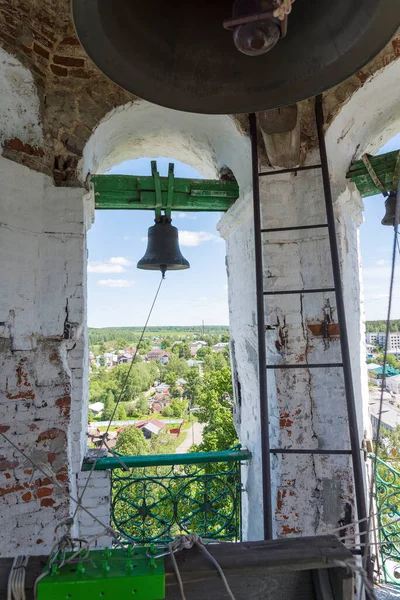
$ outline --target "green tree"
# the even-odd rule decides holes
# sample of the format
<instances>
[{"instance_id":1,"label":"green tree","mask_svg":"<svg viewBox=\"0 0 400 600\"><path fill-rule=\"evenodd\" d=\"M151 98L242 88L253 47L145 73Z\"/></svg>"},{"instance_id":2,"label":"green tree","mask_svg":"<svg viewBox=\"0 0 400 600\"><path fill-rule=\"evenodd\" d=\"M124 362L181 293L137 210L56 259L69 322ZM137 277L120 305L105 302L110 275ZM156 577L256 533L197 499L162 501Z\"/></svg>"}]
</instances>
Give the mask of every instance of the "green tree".
<instances>
[{"instance_id":1,"label":"green tree","mask_svg":"<svg viewBox=\"0 0 400 600\"><path fill-rule=\"evenodd\" d=\"M115 400L112 391L109 391L106 396L104 400L104 407L103 411L102 416L104 420L110 420L112 417L114 411L115 405Z\"/></svg>"},{"instance_id":2,"label":"green tree","mask_svg":"<svg viewBox=\"0 0 400 600\"><path fill-rule=\"evenodd\" d=\"M149 449L149 454L155 454L153 455L162 454L171 454L175 453L175 442L174 438L165 431L161 431L158 435L153 435L150 440Z\"/></svg>"},{"instance_id":3,"label":"green tree","mask_svg":"<svg viewBox=\"0 0 400 600\"><path fill-rule=\"evenodd\" d=\"M166 373L175 373L178 378L184 378L189 368L187 364L186 360L185 360L174 355L170 357L168 364L165 366Z\"/></svg>"},{"instance_id":4,"label":"green tree","mask_svg":"<svg viewBox=\"0 0 400 600\"><path fill-rule=\"evenodd\" d=\"M177 398L176 398L171 401L170 407L172 411L172 416L176 418L182 418L185 413L187 409L187 401L185 400L181 400Z\"/></svg>"},{"instance_id":5,"label":"green tree","mask_svg":"<svg viewBox=\"0 0 400 600\"><path fill-rule=\"evenodd\" d=\"M106 347L104 343L105 342L101 342L99 345L99 354L104 354L106 351Z\"/></svg>"},{"instance_id":6,"label":"green tree","mask_svg":"<svg viewBox=\"0 0 400 600\"><path fill-rule=\"evenodd\" d=\"M147 446L146 441L143 434L141 430L136 428L134 425L123 430L118 436L115 448L118 453L128 456L132 456L141 455L147 454Z\"/></svg>"},{"instance_id":7,"label":"green tree","mask_svg":"<svg viewBox=\"0 0 400 600\"><path fill-rule=\"evenodd\" d=\"M100 356L99 361L99 366L101 367L105 367L105 360L104 356Z\"/></svg>"},{"instance_id":8,"label":"green tree","mask_svg":"<svg viewBox=\"0 0 400 600\"><path fill-rule=\"evenodd\" d=\"M232 405L233 391L232 386L231 371L229 367L225 367L223 370L206 373L203 380L202 391L199 404L201 409L198 415L199 421L205 424L202 443L197 447L201 451L214 451L225 450L237 444L237 434L233 422Z\"/></svg>"},{"instance_id":9,"label":"green tree","mask_svg":"<svg viewBox=\"0 0 400 600\"><path fill-rule=\"evenodd\" d=\"M141 394L137 402L136 403L136 409L140 416L143 415L148 415L149 411L149 406L147 398L142 394Z\"/></svg>"},{"instance_id":10,"label":"green tree","mask_svg":"<svg viewBox=\"0 0 400 600\"><path fill-rule=\"evenodd\" d=\"M116 410L115 416L115 420L126 420L127 417L125 408L124 407L122 404L119 404Z\"/></svg>"},{"instance_id":11,"label":"green tree","mask_svg":"<svg viewBox=\"0 0 400 600\"><path fill-rule=\"evenodd\" d=\"M200 399L201 385L201 380L198 368L196 367L191 367L188 371L185 378L187 382L185 385L185 390L184 395L188 400L190 408L197 405Z\"/></svg>"},{"instance_id":12,"label":"green tree","mask_svg":"<svg viewBox=\"0 0 400 600\"><path fill-rule=\"evenodd\" d=\"M396 365L397 361L394 355L392 354L387 354L387 364L392 367L395 368L396 368Z\"/></svg>"},{"instance_id":13,"label":"green tree","mask_svg":"<svg viewBox=\"0 0 400 600\"><path fill-rule=\"evenodd\" d=\"M95 417L93 411L89 409L88 414L88 422L90 422L94 421Z\"/></svg>"}]
</instances>

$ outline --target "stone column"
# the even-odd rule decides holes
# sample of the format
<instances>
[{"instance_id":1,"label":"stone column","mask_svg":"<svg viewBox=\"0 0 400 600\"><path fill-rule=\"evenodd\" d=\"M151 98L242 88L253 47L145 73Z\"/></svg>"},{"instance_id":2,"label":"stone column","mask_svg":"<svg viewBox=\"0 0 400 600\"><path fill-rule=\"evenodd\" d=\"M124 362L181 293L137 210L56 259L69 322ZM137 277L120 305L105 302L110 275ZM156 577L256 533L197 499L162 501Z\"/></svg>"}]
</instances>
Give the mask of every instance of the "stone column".
<instances>
[{"instance_id":1,"label":"stone column","mask_svg":"<svg viewBox=\"0 0 400 600\"><path fill-rule=\"evenodd\" d=\"M86 323L86 230L91 218L91 207L85 200L84 189L56 188L50 178L4 158L0 158L0 177L2 184L0 192L1 219L0 231L0 429L9 441L0 436L0 493L1 513L0 544L3 556L20 553L41 554L48 552L54 544L56 524L70 516L74 506L67 493L77 494L77 480L86 447L88 371ZM38 470L12 446L9 440L45 471Z\"/></svg>"},{"instance_id":2,"label":"stone column","mask_svg":"<svg viewBox=\"0 0 400 600\"><path fill-rule=\"evenodd\" d=\"M263 538L260 447L259 395L257 369L256 295L254 265L254 240L250 197L237 203L222 219L220 229L227 243L227 256L233 376L235 385L235 417L241 443L252 451L254 458L244 472L243 532L245 540ZM343 450L350 447L342 368L297 368L267 370L271 448ZM355 518L355 502L350 457L278 453L271 456L272 494L275 537L290 535L314 535L336 527ZM334 293L265 296L265 308L267 365L331 363L341 362L340 344ZM264 291L280 291L333 287L329 243L326 229L263 233ZM283 175L273 175L260 179L263 229L326 223L321 173L317 170ZM341 201L336 207L341 225L338 230L342 252L346 305L358 407L360 433L363 429L362 393L360 359L360 291L358 265L357 230L359 219Z\"/></svg>"}]
</instances>

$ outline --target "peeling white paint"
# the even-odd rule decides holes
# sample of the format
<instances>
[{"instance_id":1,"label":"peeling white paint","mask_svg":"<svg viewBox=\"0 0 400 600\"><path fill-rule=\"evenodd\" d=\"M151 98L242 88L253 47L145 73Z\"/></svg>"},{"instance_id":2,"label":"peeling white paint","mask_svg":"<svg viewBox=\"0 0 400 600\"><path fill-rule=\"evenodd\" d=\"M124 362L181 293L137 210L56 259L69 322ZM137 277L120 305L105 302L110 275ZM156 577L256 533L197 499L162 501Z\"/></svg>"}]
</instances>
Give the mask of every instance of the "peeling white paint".
<instances>
[{"instance_id":1,"label":"peeling white paint","mask_svg":"<svg viewBox=\"0 0 400 600\"><path fill-rule=\"evenodd\" d=\"M196 169L208 178L216 178L220 169L227 165L234 173L243 192L250 184L251 177L250 162L250 144L248 138L241 133L232 117L228 116L200 115L185 113L154 105L143 100L121 106L109 113L97 127L85 146L81 166L83 179L90 173L103 173L121 162L134 158L163 156L177 159Z\"/></svg>"},{"instance_id":2,"label":"peeling white paint","mask_svg":"<svg viewBox=\"0 0 400 600\"><path fill-rule=\"evenodd\" d=\"M0 143L9 138L16 138L35 147L42 145L43 139L40 116L40 104L32 74L17 59L0 47Z\"/></svg>"}]
</instances>

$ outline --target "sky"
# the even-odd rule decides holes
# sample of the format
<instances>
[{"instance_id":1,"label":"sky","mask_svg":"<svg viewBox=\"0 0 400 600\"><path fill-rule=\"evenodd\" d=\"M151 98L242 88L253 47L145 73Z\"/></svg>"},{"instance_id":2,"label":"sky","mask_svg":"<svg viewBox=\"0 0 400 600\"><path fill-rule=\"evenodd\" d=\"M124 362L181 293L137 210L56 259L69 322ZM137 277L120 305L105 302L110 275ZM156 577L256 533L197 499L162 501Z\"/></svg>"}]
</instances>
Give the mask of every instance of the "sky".
<instances>
[{"instance_id":1,"label":"sky","mask_svg":"<svg viewBox=\"0 0 400 600\"><path fill-rule=\"evenodd\" d=\"M365 208L364 213L364 222L360 228L360 243L364 288L364 307L367 320L386 319L387 314L393 243L393 228L380 225L385 212L383 195L363 198ZM395 272L391 319L400 319L400 272L399 267L400 257L397 253L397 268ZM383 154L400 148L400 133L387 143L377 154Z\"/></svg>"},{"instance_id":2,"label":"sky","mask_svg":"<svg viewBox=\"0 0 400 600\"><path fill-rule=\"evenodd\" d=\"M144 324L160 279L159 272L137 270L136 265L145 252L147 244L147 228L153 225L154 214L150 211L104 211L98 210L88 236L89 261L88 268L88 327L140 326ZM228 325L227 279L225 265L225 245L216 228L222 213L198 213L172 212L173 223L179 230L181 252L190 261L191 269L167 273L151 318L151 325L201 325L204 319L205 325ZM364 307L367 320L386 319L393 238L393 228L381 226L381 220L384 214L384 200L382 196L364 198L364 222L360 228L360 243L364 288ZM150 158L142 158L122 163L110 170L110 174L151 175ZM161 176L167 176L168 163L173 162L175 166L175 176L185 178L204 178L201 174L190 167L174 159L159 157L156 162ZM400 277L397 269L391 318L400 318ZM380 150L378 154L400 149L400 133Z\"/></svg>"},{"instance_id":3,"label":"sky","mask_svg":"<svg viewBox=\"0 0 400 600\"><path fill-rule=\"evenodd\" d=\"M147 211L127 210L105 211L97 210L95 220L88 234L89 263L88 268L88 327L131 326L143 326L160 280L160 272L143 271L136 268L136 264L145 253L147 242L147 229L154 224L154 213ZM216 228L222 213L196 213L172 212L173 225L178 227L182 254L190 263L191 269L167 273L151 318L151 325L201 325L203 319L206 325L228 325L227 282L225 263L225 245ZM150 157L128 161L110 170L110 174L151 175ZM167 176L169 162L175 163L175 177L186 178L204 178L196 170L174 159L156 158L160 176Z\"/></svg>"}]
</instances>

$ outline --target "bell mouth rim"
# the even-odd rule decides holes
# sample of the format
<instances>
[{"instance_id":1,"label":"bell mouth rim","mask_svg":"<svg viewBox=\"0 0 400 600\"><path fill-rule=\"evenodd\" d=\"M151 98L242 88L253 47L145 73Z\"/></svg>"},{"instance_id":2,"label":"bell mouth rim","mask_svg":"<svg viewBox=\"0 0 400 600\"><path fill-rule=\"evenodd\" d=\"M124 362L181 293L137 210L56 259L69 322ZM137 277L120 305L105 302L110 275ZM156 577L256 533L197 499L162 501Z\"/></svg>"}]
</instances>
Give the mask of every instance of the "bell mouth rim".
<instances>
[{"instance_id":1,"label":"bell mouth rim","mask_svg":"<svg viewBox=\"0 0 400 600\"><path fill-rule=\"evenodd\" d=\"M101 72L113 82L134 95L147 101L170 109L198 114L236 114L263 111L299 102L332 88L354 74L373 59L386 45L399 27L400 21L400 2L394 8L392 0L376 0L379 5L365 29L348 50L317 70L311 69L294 81L290 76L279 80L279 86L271 85L270 89L249 89L243 84L243 94L231 91L221 93L217 86L202 94L187 88L183 94L181 88L177 88L165 81L158 85L147 77L148 70L138 68L112 44L106 33L100 13L101 6L105 0L72 0L72 13L76 33L85 51ZM260 73L262 69L261 61L272 54L267 53L261 56L244 58L250 61L260 61ZM162 96L157 95L161 86L164 90ZM90 31L85 27L90 22ZM119 10L114 5L114 1L112 10ZM398 15L392 14L396 8ZM266 62L264 68L270 68ZM290 39L289 33L285 39Z\"/></svg>"},{"instance_id":2,"label":"bell mouth rim","mask_svg":"<svg viewBox=\"0 0 400 600\"><path fill-rule=\"evenodd\" d=\"M186 270L190 268L190 264L185 265L175 265L168 267L168 264L164 270L165 265L159 265L161 264L153 265L148 265L144 266L137 264L137 268L142 270L155 271L164 271L166 272Z\"/></svg>"}]
</instances>

